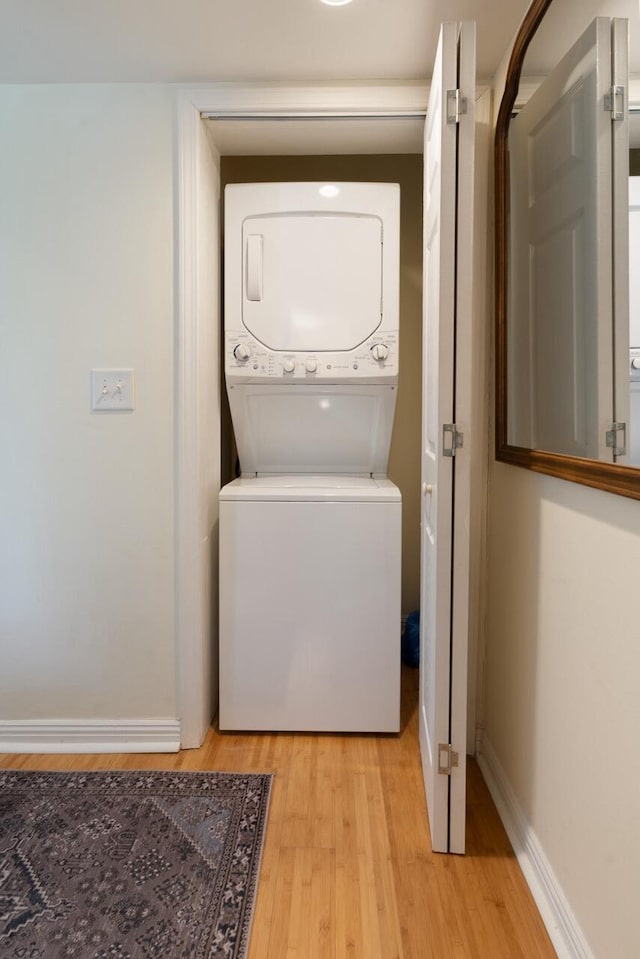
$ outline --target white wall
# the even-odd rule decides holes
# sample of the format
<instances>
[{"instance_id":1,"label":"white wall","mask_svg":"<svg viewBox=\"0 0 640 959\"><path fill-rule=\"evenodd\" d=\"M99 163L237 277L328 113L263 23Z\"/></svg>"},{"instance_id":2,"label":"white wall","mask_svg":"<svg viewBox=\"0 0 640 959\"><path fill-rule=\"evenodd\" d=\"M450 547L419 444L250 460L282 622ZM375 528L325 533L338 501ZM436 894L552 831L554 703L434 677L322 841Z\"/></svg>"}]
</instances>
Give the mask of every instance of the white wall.
<instances>
[{"instance_id":1,"label":"white wall","mask_svg":"<svg viewBox=\"0 0 640 959\"><path fill-rule=\"evenodd\" d=\"M167 86L82 85L0 87L0 344L4 399L0 407L0 720L176 717L174 561L173 95ZM89 412L89 372L92 367L134 367L138 406L133 414L93 415Z\"/></svg>"}]
</instances>

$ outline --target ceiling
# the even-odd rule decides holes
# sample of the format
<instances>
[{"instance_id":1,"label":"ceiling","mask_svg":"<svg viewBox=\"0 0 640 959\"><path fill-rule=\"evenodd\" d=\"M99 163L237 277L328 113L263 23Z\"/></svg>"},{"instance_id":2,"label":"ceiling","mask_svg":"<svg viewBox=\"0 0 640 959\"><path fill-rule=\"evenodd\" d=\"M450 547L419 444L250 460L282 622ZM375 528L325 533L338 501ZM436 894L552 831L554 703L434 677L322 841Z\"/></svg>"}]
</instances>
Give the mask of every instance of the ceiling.
<instances>
[{"instance_id":1,"label":"ceiling","mask_svg":"<svg viewBox=\"0 0 640 959\"><path fill-rule=\"evenodd\" d=\"M486 82L493 76L528 7L530 0L355 0L347 6L329 7L316 0L0 0L0 83L176 82L298 82L383 81L424 82L430 77L440 23L447 19L476 20L478 78ZM415 120L238 122L211 120L216 144L222 153L415 153L421 149L422 123ZM622 16L630 19L632 73L640 76L640 18L637 0L555 0L527 54L523 74L540 77L548 72L594 15Z\"/></svg>"},{"instance_id":2,"label":"ceiling","mask_svg":"<svg viewBox=\"0 0 640 959\"><path fill-rule=\"evenodd\" d=\"M483 80L493 75L529 4L529 0L354 0L349 6L329 7L316 0L0 0L0 83L103 82L321 81L387 79L420 80L430 76L440 22L447 20L477 20L478 74Z\"/></svg>"}]
</instances>

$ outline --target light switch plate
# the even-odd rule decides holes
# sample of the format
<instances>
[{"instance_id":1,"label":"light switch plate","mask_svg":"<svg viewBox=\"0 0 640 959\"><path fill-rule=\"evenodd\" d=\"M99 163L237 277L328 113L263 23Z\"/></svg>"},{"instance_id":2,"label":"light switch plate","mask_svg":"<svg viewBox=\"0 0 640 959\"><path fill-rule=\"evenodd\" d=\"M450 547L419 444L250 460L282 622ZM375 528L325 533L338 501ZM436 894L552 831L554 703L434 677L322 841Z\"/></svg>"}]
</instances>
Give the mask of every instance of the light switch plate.
<instances>
[{"instance_id":1,"label":"light switch plate","mask_svg":"<svg viewBox=\"0 0 640 959\"><path fill-rule=\"evenodd\" d=\"M91 373L91 412L132 412L135 408L134 385L134 369L109 370L105 369L93 369Z\"/></svg>"}]
</instances>

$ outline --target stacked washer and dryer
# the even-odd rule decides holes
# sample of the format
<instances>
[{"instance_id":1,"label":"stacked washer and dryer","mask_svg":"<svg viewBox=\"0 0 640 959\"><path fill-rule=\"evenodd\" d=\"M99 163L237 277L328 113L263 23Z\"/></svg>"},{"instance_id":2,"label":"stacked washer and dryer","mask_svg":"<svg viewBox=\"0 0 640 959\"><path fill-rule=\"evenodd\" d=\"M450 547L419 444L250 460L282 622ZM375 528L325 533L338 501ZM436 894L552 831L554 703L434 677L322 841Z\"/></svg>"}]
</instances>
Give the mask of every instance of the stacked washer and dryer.
<instances>
[{"instance_id":1,"label":"stacked washer and dryer","mask_svg":"<svg viewBox=\"0 0 640 959\"><path fill-rule=\"evenodd\" d=\"M386 476L398 381L399 313L399 185L393 184L345 183L230 184L225 190L225 376L241 474L220 493L220 678L219 723L222 730L357 731L398 732L400 717L400 647L401 495Z\"/></svg>"}]
</instances>

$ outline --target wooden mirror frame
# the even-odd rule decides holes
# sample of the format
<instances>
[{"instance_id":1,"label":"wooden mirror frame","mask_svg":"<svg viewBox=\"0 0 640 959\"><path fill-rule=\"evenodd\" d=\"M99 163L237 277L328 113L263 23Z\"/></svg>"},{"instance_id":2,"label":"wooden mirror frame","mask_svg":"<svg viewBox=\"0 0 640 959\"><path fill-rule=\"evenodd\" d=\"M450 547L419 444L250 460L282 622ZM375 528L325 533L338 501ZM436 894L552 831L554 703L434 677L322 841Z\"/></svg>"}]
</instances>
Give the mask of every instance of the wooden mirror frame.
<instances>
[{"instance_id":1,"label":"wooden mirror frame","mask_svg":"<svg viewBox=\"0 0 640 959\"><path fill-rule=\"evenodd\" d=\"M524 57L535 32L553 0L533 0L516 37L508 66L506 81L497 121L495 136L495 219L496 265L496 435L495 457L499 461L640 500L640 468L509 445L507 437L508 396L507 379L508 375L507 360L508 251L509 175L508 166L508 141L509 127L518 91Z\"/></svg>"}]
</instances>

